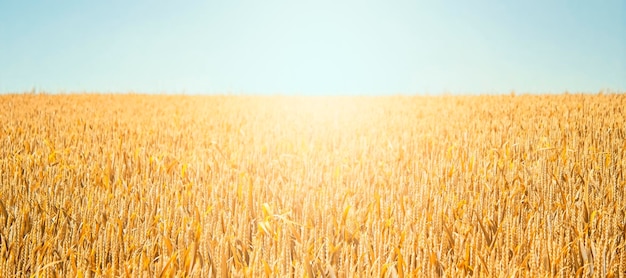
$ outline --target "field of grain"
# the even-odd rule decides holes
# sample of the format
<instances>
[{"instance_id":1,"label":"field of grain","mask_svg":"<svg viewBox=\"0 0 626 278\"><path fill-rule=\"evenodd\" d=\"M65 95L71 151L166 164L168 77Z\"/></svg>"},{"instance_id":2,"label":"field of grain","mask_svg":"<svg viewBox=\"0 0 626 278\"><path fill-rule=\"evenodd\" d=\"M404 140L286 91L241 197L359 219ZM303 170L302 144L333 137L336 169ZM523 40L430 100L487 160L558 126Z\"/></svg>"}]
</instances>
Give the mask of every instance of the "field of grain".
<instances>
[{"instance_id":1,"label":"field of grain","mask_svg":"<svg viewBox=\"0 0 626 278\"><path fill-rule=\"evenodd\" d=\"M419 96L367 97L207 96L109 95L105 94L63 95L26 94L0 95L0 276L86 277L103 276L162 277L179 276L202 277L546 277L624 277L626 270L626 95Z\"/></svg>"}]
</instances>

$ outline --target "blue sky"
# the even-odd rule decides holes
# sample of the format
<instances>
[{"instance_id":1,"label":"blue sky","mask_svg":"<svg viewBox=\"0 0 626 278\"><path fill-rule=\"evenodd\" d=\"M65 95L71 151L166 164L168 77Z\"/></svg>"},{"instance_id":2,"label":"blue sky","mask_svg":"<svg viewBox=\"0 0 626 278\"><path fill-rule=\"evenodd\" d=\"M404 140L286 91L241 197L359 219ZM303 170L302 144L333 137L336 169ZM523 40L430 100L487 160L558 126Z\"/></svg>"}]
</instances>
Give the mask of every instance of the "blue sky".
<instances>
[{"instance_id":1,"label":"blue sky","mask_svg":"<svg viewBox=\"0 0 626 278\"><path fill-rule=\"evenodd\" d=\"M597 92L601 89L626 91L626 1L609 0L603 1L367 1L116 1L0 1L0 92L23 92L35 88L40 91L57 92L93 91L102 92L275 94L369 94L508 93L512 90L521 93Z\"/></svg>"}]
</instances>

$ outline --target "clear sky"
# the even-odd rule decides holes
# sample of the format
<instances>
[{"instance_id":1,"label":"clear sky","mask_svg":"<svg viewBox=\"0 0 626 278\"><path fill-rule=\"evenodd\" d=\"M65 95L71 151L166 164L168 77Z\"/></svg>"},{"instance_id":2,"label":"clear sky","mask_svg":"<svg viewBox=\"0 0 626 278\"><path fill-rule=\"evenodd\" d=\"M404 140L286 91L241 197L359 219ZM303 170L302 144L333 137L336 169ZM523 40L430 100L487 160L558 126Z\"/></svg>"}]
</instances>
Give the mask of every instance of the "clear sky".
<instances>
[{"instance_id":1,"label":"clear sky","mask_svg":"<svg viewBox=\"0 0 626 278\"><path fill-rule=\"evenodd\" d=\"M626 91L626 0L466 1L325 1L278 1L274 0L254 1L40 1L0 0L0 92L45 91L51 92L96 91L100 92L193 93L371 94L508 93L512 90L521 93L597 92L601 89Z\"/></svg>"}]
</instances>

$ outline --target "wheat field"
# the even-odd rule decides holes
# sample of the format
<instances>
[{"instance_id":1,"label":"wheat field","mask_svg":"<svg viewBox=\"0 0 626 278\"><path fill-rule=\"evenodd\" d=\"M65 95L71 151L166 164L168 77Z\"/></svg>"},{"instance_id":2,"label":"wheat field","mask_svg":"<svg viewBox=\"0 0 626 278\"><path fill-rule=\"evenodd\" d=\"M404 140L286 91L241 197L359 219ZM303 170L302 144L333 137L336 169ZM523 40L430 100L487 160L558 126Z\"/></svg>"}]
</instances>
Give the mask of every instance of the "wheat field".
<instances>
[{"instance_id":1,"label":"wheat field","mask_svg":"<svg viewBox=\"0 0 626 278\"><path fill-rule=\"evenodd\" d=\"M626 95L596 94L469 96L307 97L283 96L202 96L119 94L15 94L0 96L0 277L480 277L624 277L626 273L626 110Z\"/></svg>"}]
</instances>

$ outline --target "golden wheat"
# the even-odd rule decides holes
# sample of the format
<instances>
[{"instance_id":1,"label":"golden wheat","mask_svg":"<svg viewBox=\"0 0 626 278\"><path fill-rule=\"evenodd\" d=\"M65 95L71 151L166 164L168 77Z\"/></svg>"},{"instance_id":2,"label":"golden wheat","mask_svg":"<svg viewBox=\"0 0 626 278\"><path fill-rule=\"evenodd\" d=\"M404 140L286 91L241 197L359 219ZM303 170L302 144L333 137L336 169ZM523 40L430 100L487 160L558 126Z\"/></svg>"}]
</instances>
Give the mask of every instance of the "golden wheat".
<instances>
[{"instance_id":1,"label":"golden wheat","mask_svg":"<svg viewBox=\"0 0 626 278\"><path fill-rule=\"evenodd\" d=\"M165 277L176 276L207 277L416 277L431 276L530 277L559 276L623 277L626 272L626 130L625 95L374 97L167 96L86 94L66 95L0 95L0 266L0 276L86 277L99 276Z\"/></svg>"}]
</instances>

